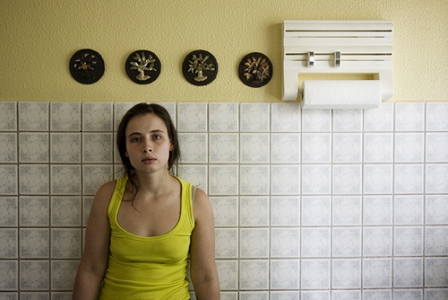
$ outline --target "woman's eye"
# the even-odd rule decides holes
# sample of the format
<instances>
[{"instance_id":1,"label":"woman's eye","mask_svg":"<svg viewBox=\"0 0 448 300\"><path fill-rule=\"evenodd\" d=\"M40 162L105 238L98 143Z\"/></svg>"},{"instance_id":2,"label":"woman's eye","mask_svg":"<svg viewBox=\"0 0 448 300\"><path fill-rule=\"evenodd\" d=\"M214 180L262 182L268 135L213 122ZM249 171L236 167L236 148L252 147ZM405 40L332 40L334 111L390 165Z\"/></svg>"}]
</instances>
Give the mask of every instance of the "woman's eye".
<instances>
[{"instance_id":1,"label":"woman's eye","mask_svg":"<svg viewBox=\"0 0 448 300\"><path fill-rule=\"evenodd\" d=\"M138 142L142 139L138 138L135 138L131 139L131 142Z\"/></svg>"},{"instance_id":2,"label":"woman's eye","mask_svg":"<svg viewBox=\"0 0 448 300\"><path fill-rule=\"evenodd\" d=\"M154 134L153 139L157 140L155 139L159 139L162 137L159 135L155 135Z\"/></svg>"}]
</instances>

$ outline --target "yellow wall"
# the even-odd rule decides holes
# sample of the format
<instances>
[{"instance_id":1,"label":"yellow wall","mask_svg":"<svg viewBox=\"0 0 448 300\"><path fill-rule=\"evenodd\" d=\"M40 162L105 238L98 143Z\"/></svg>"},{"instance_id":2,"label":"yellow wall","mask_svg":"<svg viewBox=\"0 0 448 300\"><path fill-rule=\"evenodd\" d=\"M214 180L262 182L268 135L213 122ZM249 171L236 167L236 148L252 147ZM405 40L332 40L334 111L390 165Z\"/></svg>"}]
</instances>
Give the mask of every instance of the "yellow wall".
<instances>
[{"instance_id":1,"label":"yellow wall","mask_svg":"<svg viewBox=\"0 0 448 300\"><path fill-rule=\"evenodd\" d=\"M202 1L180 0L66 0L1 0L0 21L1 34L0 53L0 100L41 101L197 101L279 102L282 96L282 22L287 19L370 20L392 20L394 24L393 61L395 92L391 101L448 101L448 0L442 0L264 0ZM181 70L182 61L187 54L195 49L203 49L211 52L218 59L219 71L216 80L207 86L193 86L184 79ZM93 85L82 85L71 78L68 67L68 62L73 53L82 48L90 48L99 52L105 60L106 71L102 79ZM162 60L162 73L156 81L148 85L137 85L127 77L124 67L128 55L139 48L153 51ZM272 80L263 88L249 88L238 79L237 68L239 61L247 54L255 51L264 53L271 59L274 69Z\"/></svg>"}]
</instances>

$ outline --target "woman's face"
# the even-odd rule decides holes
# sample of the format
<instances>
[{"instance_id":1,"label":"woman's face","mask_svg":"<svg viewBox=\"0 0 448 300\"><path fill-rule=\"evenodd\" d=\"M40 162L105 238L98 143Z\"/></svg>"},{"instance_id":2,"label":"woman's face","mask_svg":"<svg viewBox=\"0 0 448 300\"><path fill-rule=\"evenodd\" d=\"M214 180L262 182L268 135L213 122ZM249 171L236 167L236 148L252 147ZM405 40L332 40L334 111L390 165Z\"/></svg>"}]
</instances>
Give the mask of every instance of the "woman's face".
<instances>
[{"instance_id":1,"label":"woman's face","mask_svg":"<svg viewBox=\"0 0 448 300\"><path fill-rule=\"evenodd\" d=\"M150 173L159 170L168 170L168 160L172 146L165 123L156 114L150 113L143 115L139 115L132 118L127 125L125 132L126 140L126 151L125 155L129 158L132 165L138 174L138 172Z\"/></svg>"}]
</instances>

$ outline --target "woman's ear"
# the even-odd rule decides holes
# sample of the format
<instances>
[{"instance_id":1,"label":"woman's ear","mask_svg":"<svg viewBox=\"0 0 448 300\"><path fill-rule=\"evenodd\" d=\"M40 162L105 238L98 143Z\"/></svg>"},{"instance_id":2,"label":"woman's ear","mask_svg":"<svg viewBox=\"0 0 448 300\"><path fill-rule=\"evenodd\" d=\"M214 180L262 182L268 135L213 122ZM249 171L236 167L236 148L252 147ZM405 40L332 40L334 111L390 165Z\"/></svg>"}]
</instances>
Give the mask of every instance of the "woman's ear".
<instances>
[{"instance_id":1,"label":"woman's ear","mask_svg":"<svg viewBox=\"0 0 448 300\"><path fill-rule=\"evenodd\" d=\"M124 153L125 157L129 157L128 153L126 152Z\"/></svg>"}]
</instances>

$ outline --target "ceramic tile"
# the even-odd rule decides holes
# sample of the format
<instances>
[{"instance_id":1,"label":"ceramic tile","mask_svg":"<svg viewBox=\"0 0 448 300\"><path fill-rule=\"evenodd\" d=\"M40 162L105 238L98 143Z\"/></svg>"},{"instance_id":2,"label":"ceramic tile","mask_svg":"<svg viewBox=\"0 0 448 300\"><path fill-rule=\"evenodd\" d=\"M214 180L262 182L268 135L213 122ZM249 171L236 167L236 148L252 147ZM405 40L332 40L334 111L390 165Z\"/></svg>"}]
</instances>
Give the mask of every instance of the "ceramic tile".
<instances>
[{"instance_id":1,"label":"ceramic tile","mask_svg":"<svg viewBox=\"0 0 448 300\"><path fill-rule=\"evenodd\" d=\"M394 225L423 225L423 195L396 195L394 198Z\"/></svg>"},{"instance_id":2,"label":"ceramic tile","mask_svg":"<svg viewBox=\"0 0 448 300\"><path fill-rule=\"evenodd\" d=\"M87 197L83 197L82 212L83 218L83 224L81 225L86 226L87 224L87 223L94 197L92 196L85 196Z\"/></svg>"},{"instance_id":3,"label":"ceramic tile","mask_svg":"<svg viewBox=\"0 0 448 300\"><path fill-rule=\"evenodd\" d=\"M300 173L301 169L300 165L271 165L271 195L295 195L300 193Z\"/></svg>"},{"instance_id":4,"label":"ceramic tile","mask_svg":"<svg viewBox=\"0 0 448 300\"><path fill-rule=\"evenodd\" d=\"M271 128L272 132L300 132L301 116L300 103L271 103Z\"/></svg>"},{"instance_id":5,"label":"ceramic tile","mask_svg":"<svg viewBox=\"0 0 448 300\"><path fill-rule=\"evenodd\" d=\"M333 196L332 203L333 201L332 223L333 225L340 226L361 225L362 215L362 196Z\"/></svg>"},{"instance_id":6,"label":"ceramic tile","mask_svg":"<svg viewBox=\"0 0 448 300\"><path fill-rule=\"evenodd\" d=\"M261 195L268 195L269 191L269 179L270 169L268 165L240 165L240 195L252 195L256 194Z\"/></svg>"},{"instance_id":7,"label":"ceramic tile","mask_svg":"<svg viewBox=\"0 0 448 300\"><path fill-rule=\"evenodd\" d=\"M300 228L271 228L271 257L279 258L283 258L300 257Z\"/></svg>"},{"instance_id":8,"label":"ceramic tile","mask_svg":"<svg viewBox=\"0 0 448 300\"><path fill-rule=\"evenodd\" d=\"M361 256L361 248L362 238L361 227L333 227L332 232L332 257L357 257Z\"/></svg>"},{"instance_id":9,"label":"ceramic tile","mask_svg":"<svg viewBox=\"0 0 448 300\"><path fill-rule=\"evenodd\" d=\"M82 105L82 129L84 132L99 131L113 131L113 103L91 102L83 102Z\"/></svg>"},{"instance_id":10,"label":"ceramic tile","mask_svg":"<svg viewBox=\"0 0 448 300\"><path fill-rule=\"evenodd\" d=\"M17 102L13 101L0 101L0 131L16 131L17 129Z\"/></svg>"},{"instance_id":11,"label":"ceramic tile","mask_svg":"<svg viewBox=\"0 0 448 300\"><path fill-rule=\"evenodd\" d=\"M2 241L0 247L0 258L3 259L11 259L18 258L18 233L17 229L8 228L10 229L8 229L0 228L0 240Z\"/></svg>"},{"instance_id":12,"label":"ceramic tile","mask_svg":"<svg viewBox=\"0 0 448 300\"><path fill-rule=\"evenodd\" d=\"M209 165L209 179L208 177L209 185L209 195L238 195L238 178L239 180L238 171L238 165Z\"/></svg>"},{"instance_id":13,"label":"ceramic tile","mask_svg":"<svg viewBox=\"0 0 448 300\"><path fill-rule=\"evenodd\" d=\"M448 255L448 226L427 226L425 229L425 255L430 256L444 256Z\"/></svg>"},{"instance_id":14,"label":"ceramic tile","mask_svg":"<svg viewBox=\"0 0 448 300\"><path fill-rule=\"evenodd\" d=\"M49 244L50 238L49 229L29 228L25 229L20 229L20 259L42 259L49 258L50 253L49 248Z\"/></svg>"},{"instance_id":15,"label":"ceramic tile","mask_svg":"<svg viewBox=\"0 0 448 300\"><path fill-rule=\"evenodd\" d=\"M301 259L301 290L314 289L330 289L330 270L331 264L329 259Z\"/></svg>"},{"instance_id":16,"label":"ceramic tile","mask_svg":"<svg viewBox=\"0 0 448 300\"><path fill-rule=\"evenodd\" d=\"M448 133L426 133L426 162L434 163L435 162L445 163L448 162Z\"/></svg>"},{"instance_id":17,"label":"ceramic tile","mask_svg":"<svg viewBox=\"0 0 448 300\"><path fill-rule=\"evenodd\" d=\"M49 161L49 137L48 133L19 133L19 162L24 163L44 163Z\"/></svg>"},{"instance_id":18,"label":"ceramic tile","mask_svg":"<svg viewBox=\"0 0 448 300\"><path fill-rule=\"evenodd\" d=\"M50 278L49 261L47 260L20 260L20 290L48 290L50 287L49 276Z\"/></svg>"},{"instance_id":19,"label":"ceramic tile","mask_svg":"<svg viewBox=\"0 0 448 300\"><path fill-rule=\"evenodd\" d=\"M18 175L17 166L15 165L0 165L0 194L5 195L17 195L18 191L18 178L17 173Z\"/></svg>"},{"instance_id":20,"label":"ceramic tile","mask_svg":"<svg viewBox=\"0 0 448 300\"><path fill-rule=\"evenodd\" d=\"M390 258L373 258L369 259L363 259L363 287L368 289L369 288L390 288L392 285L392 264Z\"/></svg>"},{"instance_id":21,"label":"ceramic tile","mask_svg":"<svg viewBox=\"0 0 448 300\"><path fill-rule=\"evenodd\" d=\"M0 197L0 227L17 227L18 223L18 198L16 197Z\"/></svg>"},{"instance_id":22,"label":"ceramic tile","mask_svg":"<svg viewBox=\"0 0 448 300\"><path fill-rule=\"evenodd\" d=\"M302 165L302 194L331 194L331 165Z\"/></svg>"},{"instance_id":23,"label":"ceramic tile","mask_svg":"<svg viewBox=\"0 0 448 300\"><path fill-rule=\"evenodd\" d=\"M392 256L392 227L363 227L363 257L371 257Z\"/></svg>"},{"instance_id":24,"label":"ceramic tile","mask_svg":"<svg viewBox=\"0 0 448 300\"><path fill-rule=\"evenodd\" d=\"M0 277L0 289L6 291L16 291L18 288L18 273L19 275L18 261L16 260L1 260L0 263L0 272L4 275Z\"/></svg>"},{"instance_id":25,"label":"ceramic tile","mask_svg":"<svg viewBox=\"0 0 448 300\"><path fill-rule=\"evenodd\" d=\"M331 233L330 228L302 228L301 235L301 257L329 257L331 252Z\"/></svg>"},{"instance_id":26,"label":"ceramic tile","mask_svg":"<svg viewBox=\"0 0 448 300\"><path fill-rule=\"evenodd\" d=\"M394 287L402 288L407 287L415 288L418 287L423 287L423 258L394 258Z\"/></svg>"},{"instance_id":27,"label":"ceramic tile","mask_svg":"<svg viewBox=\"0 0 448 300\"><path fill-rule=\"evenodd\" d=\"M29 165L21 164L19 166L20 188L20 194L49 194L49 165Z\"/></svg>"},{"instance_id":28,"label":"ceramic tile","mask_svg":"<svg viewBox=\"0 0 448 300\"><path fill-rule=\"evenodd\" d=\"M113 179L113 170L112 165L83 165L82 167L83 185L82 190L84 195L93 195L96 193L100 186L109 181Z\"/></svg>"},{"instance_id":29,"label":"ceramic tile","mask_svg":"<svg viewBox=\"0 0 448 300\"><path fill-rule=\"evenodd\" d=\"M269 229L265 228L240 228L240 258L265 258L269 257Z\"/></svg>"},{"instance_id":30,"label":"ceramic tile","mask_svg":"<svg viewBox=\"0 0 448 300\"><path fill-rule=\"evenodd\" d=\"M51 226L81 226L81 197L51 197Z\"/></svg>"},{"instance_id":31,"label":"ceramic tile","mask_svg":"<svg viewBox=\"0 0 448 300\"><path fill-rule=\"evenodd\" d=\"M282 133L278 134L271 134L271 163L287 163L289 164L300 163L301 154L300 153L300 134L289 134Z\"/></svg>"},{"instance_id":32,"label":"ceramic tile","mask_svg":"<svg viewBox=\"0 0 448 300\"><path fill-rule=\"evenodd\" d=\"M49 197L21 196L19 200L19 210L20 214L19 219L19 224L22 226L49 226L50 222L49 221Z\"/></svg>"},{"instance_id":33,"label":"ceramic tile","mask_svg":"<svg viewBox=\"0 0 448 300\"><path fill-rule=\"evenodd\" d=\"M219 259L222 258L234 258L234 259L238 258L238 228L217 228L215 232L216 240L216 252L215 257Z\"/></svg>"},{"instance_id":34,"label":"ceramic tile","mask_svg":"<svg viewBox=\"0 0 448 300\"><path fill-rule=\"evenodd\" d=\"M361 288L361 259L332 259L332 287L336 289L343 289L341 288L352 289Z\"/></svg>"},{"instance_id":35,"label":"ceramic tile","mask_svg":"<svg viewBox=\"0 0 448 300\"><path fill-rule=\"evenodd\" d=\"M59 165L51 164L51 193L54 195L59 195L63 194L68 195L77 195L81 193L81 184L82 180L81 175L81 165Z\"/></svg>"},{"instance_id":36,"label":"ceramic tile","mask_svg":"<svg viewBox=\"0 0 448 300\"><path fill-rule=\"evenodd\" d=\"M269 288L269 260L240 260L240 280L239 284L240 290L265 290ZM261 298L253 298L256 299L263 299Z\"/></svg>"},{"instance_id":37,"label":"ceramic tile","mask_svg":"<svg viewBox=\"0 0 448 300\"><path fill-rule=\"evenodd\" d=\"M271 226L300 226L300 200L299 196L286 196L282 197L276 196L271 198L271 206L270 211L271 217Z\"/></svg>"},{"instance_id":38,"label":"ceramic tile","mask_svg":"<svg viewBox=\"0 0 448 300\"><path fill-rule=\"evenodd\" d=\"M423 300L423 292L422 290L418 290L412 289L407 290L394 289L393 295L393 299L398 300L414 299L417 300Z\"/></svg>"},{"instance_id":39,"label":"ceramic tile","mask_svg":"<svg viewBox=\"0 0 448 300\"><path fill-rule=\"evenodd\" d=\"M206 133L179 133L179 138L180 148L182 152L181 163L208 163L208 137Z\"/></svg>"},{"instance_id":40,"label":"ceramic tile","mask_svg":"<svg viewBox=\"0 0 448 300\"><path fill-rule=\"evenodd\" d=\"M437 258L425 258L424 275L425 273L424 283L425 287L445 287L448 280L448 274L446 271L448 263L448 257L439 257Z\"/></svg>"},{"instance_id":41,"label":"ceramic tile","mask_svg":"<svg viewBox=\"0 0 448 300\"><path fill-rule=\"evenodd\" d=\"M158 104L164 107L168 112L172 121L176 128L177 120L177 103L173 102L155 102Z\"/></svg>"},{"instance_id":42,"label":"ceramic tile","mask_svg":"<svg viewBox=\"0 0 448 300\"><path fill-rule=\"evenodd\" d=\"M330 298L330 291L301 291L301 299L323 300L331 299Z\"/></svg>"},{"instance_id":43,"label":"ceramic tile","mask_svg":"<svg viewBox=\"0 0 448 300\"><path fill-rule=\"evenodd\" d=\"M83 145L82 157L84 163L113 163L113 134L109 133L82 133L82 141Z\"/></svg>"},{"instance_id":44,"label":"ceramic tile","mask_svg":"<svg viewBox=\"0 0 448 300\"><path fill-rule=\"evenodd\" d=\"M425 164L425 190L427 194L437 194L448 193L448 164Z\"/></svg>"},{"instance_id":45,"label":"ceramic tile","mask_svg":"<svg viewBox=\"0 0 448 300\"><path fill-rule=\"evenodd\" d=\"M300 279L300 269L299 260L270 260L270 288L274 290L288 290L299 289Z\"/></svg>"},{"instance_id":46,"label":"ceramic tile","mask_svg":"<svg viewBox=\"0 0 448 300\"><path fill-rule=\"evenodd\" d=\"M444 102L426 102L426 131L448 131L448 120L446 117L448 113L448 103Z\"/></svg>"},{"instance_id":47,"label":"ceramic tile","mask_svg":"<svg viewBox=\"0 0 448 300\"><path fill-rule=\"evenodd\" d=\"M394 229L394 256L419 256L423 255L423 227L400 227L396 226Z\"/></svg>"},{"instance_id":48,"label":"ceramic tile","mask_svg":"<svg viewBox=\"0 0 448 300\"><path fill-rule=\"evenodd\" d=\"M423 133L395 133L395 151L394 158L395 162L400 163L404 162L413 163L424 162L424 147L425 139Z\"/></svg>"},{"instance_id":49,"label":"ceramic tile","mask_svg":"<svg viewBox=\"0 0 448 300\"><path fill-rule=\"evenodd\" d=\"M269 295L268 292L240 292L239 294L241 300L267 300L269 299Z\"/></svg>"},{"instance_id":50,"label":"ceramic tile","mask_svg":"<svg viewBox=\"0 0 448 300\"><path fill-rule=\"evenodd\" d=\"M74 260L51 260L51 285L52 289L57 290L70 290L73 288L73 284L78 266L80 261Z\"/></svg>"},{"instance_id":51,"label":"ceramic tile","mask_svg":"<svg viewBox=\"0 0 448 300\"><path fill-rule=\"evenodd\" d=\"M208 193L207 186L208 188L208 181L212 179L210 174L210 178L207 171L207 165L178 165L178 176L187 181L200 188ZM227 188L234 188L226 184ZM232 180L231 182L233 182L233 178Z\"/></svg>"},{"instance_id":52,"label":"ceramic tile","mask_svg":"<svg viewBox=\"0 0 448 300\"><path fill-rule=\"evenodd\" d=\"M393 133L364 133L364 163L389 163L393 162Z\"/></svg>"},{"instance_id":53,"label":"ceramic tile","mask_svg":"<svg viewBox=\"0 0 448 300\"><path fill-rule=\"evenodd\" d=\"M51 102L50 105L50 131L81 131L81 102Z\"/></svg>"},{"instance_id":54,"label":"ceramic tile","mask_svg":"<svg viewBox=\"0 0 448 300\"><path fill-rule=\"evenodd\" d=\"M392 225L392 220L393 202L391 196L365 196L363 206L364 211L363 212L363 221L364 225Z\"/></svg>"},{"instance_id":55,"label":"ceramic tile","mask_svg":"<svg viewBox=\"0 0 448 300\"><path fill-rule=\"evenodd\" d=\"M48 119L49 113L49 103L45 102L18 102L18 110L19 130L24 131L48 131L49 127L49 123Z\"/></svg>"},{"instance_id":56,"label":"ceramic tile","mask_svg":"<svg viewBox=\"0 0 448 300\"><path fill-rule=\"evenodd\" d=\"M302 163L331 163L331 133L303 133L302 136Z\"/></svg>"},{"instance_id":57,"label":"ceramic tile","mask_svg":"<svg viewBox=\"0 0 448 300\"><path fill-rule=\"evenodd\" d=\"M332 300L361 300L361 291L357 290L333 290L332 293Z\"/></svg>"},{"instance_id":58,"label":"ceramic tile","mask_svg":"<svg viewBox=\"0 0 448 300\"><path fill-rule=\"evenodd\" d=\"M395 164L394 177L394 192L397 194L423 194L424 169L424 165L420 164L402 164L404 165Z\"/></svg>"},{"instance_id":59,"label":"ceramic tile","mask_svg":"<svg viewBox=\"0 0 448 300\"><path fill-rule=\"evenodd\" d=\"M436 289L426 288L425 291L425 299L439 300L443 300L448 299L448 289L444 288L445 289L439 288L441 289Z\"/></svg>"},{"instance_id":60,"label":"ceramic tile","mask_svg":"<svg viewBox=\"0 0 448 300\"><path fill-rule=\"evenodd\" d=\"M331 110L323 110L317 109L315 110L302 110L302 132L327 132L331 131L332 127L332 123Z\"/></svg>"},{"instance_id":61,"label":"ceramic tile","mask_svg":"<svg viewBox=\"0 0 448 300\"><path fill-rule=\"evenodd\" d=\"M333 136L333 163L362 163L362 133L334 133Z\"/></svg>"},{"instance_id":62,"label":"ceramic tile","mask_svg":"<svg viewBox=\"0 0 448 300\"><path fill-rule=\"evenodd\" d=\"M380 289L382 290L372 290L364 289L362 293L362 299L365 300L392 300L392 291L390 290Z\"/></svg>"},{"instance_id":63,"label":"ceramic tile","mask_svg":"<svg viewBox=\"0 0 448 300\"><path fill-rule=\"evenodd\" d=\"M302 196L302 226L329 226L331 223L331 196Z\"/></svg>"},{"instance_id":64,"label":"ceramic tile","mask_svg":"<svg viewBox=\"0 0 448 300\"><path fill-rule=\"evenodd\" d=\"M372 109L364 110L364 131L389 132L394 130L394 103L382 103L378 109Z\"/></svg>"},{"instance_id":65,"label":"ceramic tile","mask_svg":"<svg viewBox=\"0 0 448 300\"><path fill-rule=\"evenodd\" d=\"M381 164L375 165L365 164L363 177L364 183L363 182L364 190L364 194L392 194L393 186L392 187L393 177L393 164Z\"/></svg>"},{"instance_id":66,"label":"ceramic tile","mask_svg":"<svg viewBox=\"0 0 448 300\"><path fill-rule=\"evenodd\" d=\"M177 110L178 114L177 119L178 123L177 130L180 132L203 132L207 131L207 103L177 103Z\"/></svg>"},{"instance_id":67,"label":"ceramic tile","mask_svg":"<svg viewBox=\"0 0 448 300\"><path fill-rule=\"evenodd\" d=\"M51 148L50 161L52 163L81 163L81 133L50 133L50 150Z\"/></svg>"},{"instance_id":68,"label":"ceramic tile","mask_svg":"<svg viewBox=\"0 0 448 300\"><path fill-rule=\"evenodd\" d=\"M208 103L209 111L209 128L210 132L237 132L239 127L239 107L238 103Z\"/></svg>"},{"instance_id":69,"label":"ceramic tile","mask_svg":"<svg viewBox=\"0 0 448 300\"><path fill-rule=\"evenodd\" d=\"M395 105L395 131L424 131L425 123L425 102L405 103L401 103L397 102Z\"/></svg>"},{"instance_id":70,"label":"ceramic tile","mask_svg":"<svg viewBox=\"0 0 448 300\"><path fill-rule=\"evenodd\" d=\"M13 163L17 162L17 144L18 146L17 139L17 134L15 133L0 133L0 163Z\"/></svg>"},{"instance_id":71,"label":"ceramic tile","mask_svg":"<svg viewBox=\"0 0 448 300\"><path fill-rule=\"evenodd\" d=\"M434 225L438 224L443 225L448 225L448 195L426 195L426 201L425 220L427 225Z\"/></svg>"},{"instance_id":72,"label":"ceramic tile","mask_svg":"<svg viewBox=\"0 0 448 300\"><path fill-rule=\"evenodd\" d=\"M333 183L333 195L348 194L362 194L362 165L333 165L332 181Z\"/></svg>"},{"instance_id":73,"label":"ceramic tile","mask_svg":"<svg viewBox=\"0 0 448 300\"><path fill-rule=\"evenodd\" d=\"M240 136L240 159L241 163L269 163L270 157L270 138L269 134L263 134L247 133L249 134L242 133Z\"/></svg>"},{"instance_id":74,"label":"ceramic tile","mask_svg":"<svg viewBox=\"0 0 448 300\"><path fill-rule=\"evenodd\" d=\"M269 103L240 103L240 131L245 132L269 132L270 128L270 107Z\"/></svg>"},{"instance_id":75,"label":"ceramic tile","mask_svg":"<svg viewBox=\"0 0 448 300\"><path fill-rule=\"evenodd\" d=\"M215 197L211 196L210 199L213 207L214 215L215 227L219 227L223 226L234 227L238 226L238 197Z\"/></svg>"},{"instance_id":76,"label":"ceramic tile","mask_svg":"<svg viewBox=\"0 0 448 300\"><path fill-rule=\"evenodd\" d=\"M123 117L129 109L133 107L135 105L139 103L137 102L117 102L113 104L113 127L114 131L117 131L120 123Z\"/></svg>"},{"instance_id":77,"label":"ceramic tile","mask_svg":"<svg viewBox=\"0 0 448 300\"><path fill-rule=\"evenodd\" d=\"M51 257L59 259L63 258L72 259L76 258L79 259L81 258L81 229L67 229L63 228L61 229L51 229Z\"/></svg>"},{"instance_id":78,"label":"ceramic tile","mask_svg":"<svg viewBox=\"0 0 448 300\"><path fill-rule=\"evenodd\" d=\"M238 290L238 260L221 260L217 259L216 263L218 271L220 283L220 290Z\"/></svg>"},{"instance_id":79,"label":"ceramic tile","mask_svg":"<svg viewBox=\"0 0 448 300\"><path fill-rule=\"evenodd\" d=\"M240 226L269 226L269 197L240 197Z\"/></svg>"},{"instance_id":80,"label":"ceramic tile","mask_svg":"<svg viewBox=\"0 0 448 300\"><path fill-rule=\"evenodd\" d=\"M50 300L50 295L49 293L41 292L21 292L20 295L20 299L27 300Z\"/></svg>"},{"instance_id":81,"label":"ceramic tile","mask_svg":"<svg viewBox=\"0 0 448 300\"><path fill-rule=\"evenodd\" d=\"M363 125L363 110L355 109L334 109L333 112L333 132L358 132L362 131Z\"/></svg>"},{"instance_id":82,"label":"ceramic tile","mask_svg":"<svg viewBox=\"0 0 448 300\"><path fill-rule=\"evenodd\" d=\"M300 291L271 291L270 294L270 299L273 300L299 300L300 298Z\"/></svg>"},{"instance_id":83,"label":"ceramic tile","mask_svg":"<svg viewBox=\"0 0 448 300\"><path fill-rule=\"evenodd\" d=\"M209 138L209 163L239 163L239 135L236 133L210 133Z\"/></svg>"}]
</instances>

